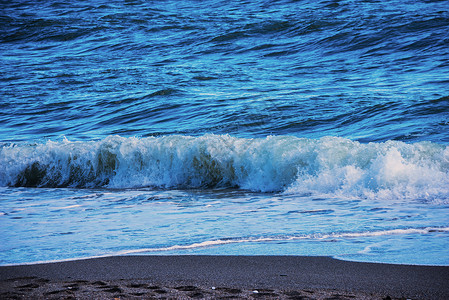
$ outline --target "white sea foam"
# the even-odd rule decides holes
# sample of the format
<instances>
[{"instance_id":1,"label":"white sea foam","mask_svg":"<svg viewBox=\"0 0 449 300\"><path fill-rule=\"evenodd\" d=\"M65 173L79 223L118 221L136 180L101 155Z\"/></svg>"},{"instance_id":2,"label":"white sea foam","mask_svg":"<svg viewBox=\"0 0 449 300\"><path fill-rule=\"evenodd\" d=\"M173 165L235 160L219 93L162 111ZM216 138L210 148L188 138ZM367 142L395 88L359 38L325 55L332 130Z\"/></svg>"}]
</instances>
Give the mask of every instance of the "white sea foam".
<instances>
[{"instance_id":1,"label":"white sea foam","mask_svg":"<svg viewBox=\"0 0 449 300\"><path fill-rule=\"evenodd\" d=\"M409 228L360 232L325 233L321 233L300 235L265 237L252 237L244 238L222 239L213 240L183 245L174 245L166 247L156 248L150 248L126 250L116 253L116 255L126 255L151 252L164 252L171 251L188 250L207 247L219 246L228 244L249 243L278 242L284 241L307 240L345 239L350 238L358 238L396 235L427 234L434 232L449 232L449 227L427 227L425 228Z\"/></svg>"},{"instance_id":2,"label":"white sea foam","mask_svg":"<svg viewBox=\"0 0 449 300\"><path fill-rule=\"evenodd\" d=\"M282 191L288 194L322 194L333 197L403 198L422 199L447 202L449 195L449 147L429 142L410 144L396 141L363 144L343 138L327 137L315 140L285 136L272 136L262 139L246 139L223 135L205 135L200 137L174 136L139 138L127 138L112 136L100 141L80 142L63 141L29 145L9 145L0 147L0 186L54 186L128 188L148 187L171 188L236 187L263 192Z\"/></svg>"}]
</instances>

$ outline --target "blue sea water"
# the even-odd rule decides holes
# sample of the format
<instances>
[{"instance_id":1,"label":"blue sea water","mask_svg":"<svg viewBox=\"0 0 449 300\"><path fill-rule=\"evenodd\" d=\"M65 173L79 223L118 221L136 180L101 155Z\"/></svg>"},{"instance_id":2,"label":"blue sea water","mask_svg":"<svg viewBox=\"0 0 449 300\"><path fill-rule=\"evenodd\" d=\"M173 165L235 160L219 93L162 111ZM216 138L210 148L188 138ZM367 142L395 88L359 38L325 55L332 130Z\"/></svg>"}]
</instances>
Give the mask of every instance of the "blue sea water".
<instances>
[{"instance_id":1,"label":"blue sea water","mask_svg":"<svg viewBox=\"0 0 449 300\"><path fill-rule=\"evenodd\" d=\"M136 1L24 1L0 1L0 265L130 254L321 255L350 260L410 264L449 265L449 1L430 0L223 1Z\"/></svg>"}]
</instances>

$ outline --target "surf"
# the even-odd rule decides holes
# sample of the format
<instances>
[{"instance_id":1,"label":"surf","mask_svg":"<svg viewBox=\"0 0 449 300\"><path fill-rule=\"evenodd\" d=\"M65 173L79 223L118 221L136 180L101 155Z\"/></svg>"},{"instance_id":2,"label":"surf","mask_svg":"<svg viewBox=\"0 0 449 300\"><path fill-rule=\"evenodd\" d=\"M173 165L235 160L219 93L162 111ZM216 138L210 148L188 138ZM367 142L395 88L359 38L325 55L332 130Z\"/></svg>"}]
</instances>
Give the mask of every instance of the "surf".
<instances>
[{"instance_id":1,"label":"surf","mask_svg":"<svg viewBox=\"0 0 449 300\"><path fill-rule=\"evenodd\" d=\"M240 138L227 135L206 134L200 137L177 135L145 138L112 136L96 141L71 141L67 139L29 144L4 144L0 149L0 186L24 187L125 188L137 188L148 187L168 189L181 189L236 188L264 192L280 192L290 194L311 194L332 196L384 198L406 198L447 201L449 197L449 147L431 142L406 143L398 141L389 141L381 143L362 143L339 137L325 137L318 139L301 138L289 136L269 136L265 138Z\"/></svg>"}]
</instances>

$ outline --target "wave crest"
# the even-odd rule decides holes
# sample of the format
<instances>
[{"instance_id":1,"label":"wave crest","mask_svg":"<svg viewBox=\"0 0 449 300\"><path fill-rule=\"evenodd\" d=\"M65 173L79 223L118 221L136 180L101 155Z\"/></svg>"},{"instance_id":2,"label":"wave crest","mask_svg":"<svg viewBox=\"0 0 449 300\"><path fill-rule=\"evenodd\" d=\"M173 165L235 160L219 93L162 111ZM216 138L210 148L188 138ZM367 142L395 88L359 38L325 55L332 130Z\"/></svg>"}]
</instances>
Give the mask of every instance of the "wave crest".
<instances>
[{"instance_id":1,"label":"wave crest","mask_svg":"<svg viewBox=\"0 0 449 300\"><path fill-rule=\"evenodd\" d=\"M143 187L172 188L198 188L235 187L264 192L282 191L291 194L319 194L350 197L448 199L449 195L449 147L429 142L410 144L396 141L363 144L343 138L329 137L318 139L309 139L286 136L272 136L262 139L250 139L238 138L227 135L205 135L200 137L182 136L172 136L141 138L126 138L118 136L110 136L100 141L72 142L65 140L59 142L49 141L45 143L29 145L5 145L0 148L0 184L4 186L136 188Z\"/></svg>"}]
</instances>

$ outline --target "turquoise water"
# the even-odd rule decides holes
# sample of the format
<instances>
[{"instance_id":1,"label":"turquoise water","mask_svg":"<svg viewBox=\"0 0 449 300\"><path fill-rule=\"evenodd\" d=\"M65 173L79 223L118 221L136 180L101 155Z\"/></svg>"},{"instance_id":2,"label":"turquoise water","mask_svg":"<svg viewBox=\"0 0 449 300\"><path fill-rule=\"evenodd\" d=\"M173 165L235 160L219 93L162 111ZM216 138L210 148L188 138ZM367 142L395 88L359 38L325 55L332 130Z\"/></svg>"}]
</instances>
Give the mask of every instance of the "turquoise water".
<instances>
[{"instance_id":1,"label":"turquoise water","mask_svg":"<svg viewBox=\"0 0 449 300\"><path fill-rule=\"evenodd\" d=\"M15 264L109 255L140 254L323 255L358 261L449 265L449 67L449 14L446 1L187 1L89 1L1 2L0 7L0 226L0 264Z\"/></svg>"}]
</instances>

